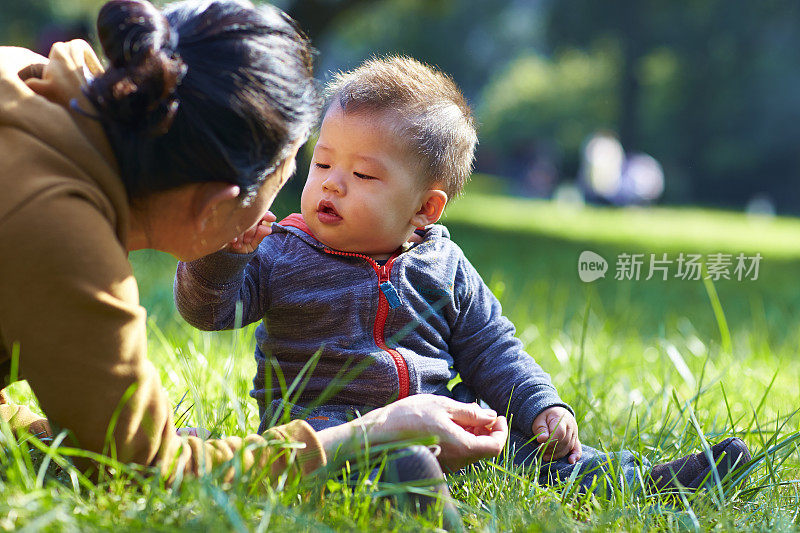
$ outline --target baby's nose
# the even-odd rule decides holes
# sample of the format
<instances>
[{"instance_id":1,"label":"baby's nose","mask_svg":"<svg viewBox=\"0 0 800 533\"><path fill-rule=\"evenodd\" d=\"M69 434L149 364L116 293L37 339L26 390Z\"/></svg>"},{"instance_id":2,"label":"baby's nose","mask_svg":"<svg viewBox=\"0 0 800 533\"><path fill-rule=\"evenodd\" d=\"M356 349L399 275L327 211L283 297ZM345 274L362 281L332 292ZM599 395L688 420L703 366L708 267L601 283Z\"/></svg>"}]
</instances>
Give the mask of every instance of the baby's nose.
<instances>
[{"instance_id":1,"label":"baby's nose","mask_svg":"<svg viewBox=\"0 0 800 533\"><path fill-rule=\"evenodd\" d=\"M325 180L322 184L323 189L331 192L342 193L345 191L345 187L344 182L338 174L339 173L331 173Z\"/></svg>"}]
</instances>

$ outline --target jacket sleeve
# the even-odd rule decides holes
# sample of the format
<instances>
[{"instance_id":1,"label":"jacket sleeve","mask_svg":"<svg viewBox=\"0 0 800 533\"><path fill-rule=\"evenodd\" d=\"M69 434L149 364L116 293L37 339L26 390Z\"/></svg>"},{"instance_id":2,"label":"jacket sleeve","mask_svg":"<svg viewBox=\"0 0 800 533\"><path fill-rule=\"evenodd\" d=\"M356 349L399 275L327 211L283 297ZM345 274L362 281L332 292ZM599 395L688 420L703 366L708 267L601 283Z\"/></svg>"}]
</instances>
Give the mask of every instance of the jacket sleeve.
<instances>
[{"instance_id":1,"label":"jacket sleeve","mask_svg":"<svg viewBox=\"0 0 800 533\"><path fill-rule=\"evenodd\" d=\"M119 461L158 466L169 479L181 473L200 473L216 467L241 453L243 468L264 468L273 476L282 471L307 472L325 463L325 454L314 431L304 422L290 424L264 434L205 441L176 435L170 404L157 372L146 356L145 310L138 304L137 285L125 252L109 222L95 204L78 194L49 190L0 221L0 325L5 350L19 346L21 376L27 380L54 428L69 429L81 448L116 457ZM297 446L268 446L268 440L278 442L297 441ZM229 478L234 470L224 466Z\"/></svg>"},{"instance_id":2,"label":"jacket sleeve","mask_svg":"<svg viewBox=\"0 0 800 533\"><path fill-rule=\"evenodd\" d=\"M199 329L210 331L223 330L246 326L263 318L268 306L268 280L271 267L280 251L275 249L282 241L279 236L268 236L257 250L247 255L221 251L191 262L179 262L174 285L174 297L176 306L182 317L190 324Z\"/></svg>"},{"instance_id":3,"label":"jacket sleeve","mask_svg":"<svg viewBox=\"0 0 800 533\"><path fill-rule=\"evenodd\" d=\"M501 305L466 258L462 254L456 273L454 296L456 313L452 330L450 345L455 367L464 382L496 411L512 416L512 426L527 435L531 435L533 421L538 414L549 407L562 406L572 411L571 407L561 400L549 376L524 349L521 342L516 338L514 325L502 314Z\"/></svg>"}]
</instances>

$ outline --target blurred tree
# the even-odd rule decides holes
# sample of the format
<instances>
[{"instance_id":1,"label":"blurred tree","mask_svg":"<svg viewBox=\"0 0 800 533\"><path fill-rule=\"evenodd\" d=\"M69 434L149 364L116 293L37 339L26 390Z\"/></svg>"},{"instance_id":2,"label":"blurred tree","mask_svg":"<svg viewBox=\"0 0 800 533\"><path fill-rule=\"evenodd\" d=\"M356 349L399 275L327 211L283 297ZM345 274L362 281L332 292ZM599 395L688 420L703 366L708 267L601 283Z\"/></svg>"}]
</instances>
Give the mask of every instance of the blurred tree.
<instances>
[{"instance_id":1,"label":"blurred tree","mask_svg":"<svg viewBox=\"0 0 800 533\"><path fill-rule=\"evenodd\" d=\"M640 92L637 70L641 60L653 45L653 34L641 23L642 2L635 0L620 0L612 3L577 0L569 3L555 3L549 12L548 21L548 40L554 50L568 45L577 45L583 48L591 47L600 39L610 40L619 50L618 58L619 70L617 92L619 96L619 103L615 127L623 145L636 150L639 139L638 126L638 113Z\"/></svg>"},{"instance_id":2,"label":"blurred tree","mask_svg":"<svg viewBox=\"0 0 800 533\"><path fill-rule=\"evenodd\" d=\"M0 41L5 45L14 45L32 47L35 42L35 36L39 28L52 21L54 17L51 3L43 0L35 0L25 3L12 0L0 0Z\"/></svg>"},{"instance_id":3,"label":"blurred tree","mask_svg":"<svg viewBox=\"0 0 800 533\"><path fill-rule=\"evenodd\" d=\"M296 20L307 35L314 41L325 35L328 29L335 24L338 18L350 16L350 11L357 7L370 2L370 0L294 0L289 2L284 2L279 6Z\"/></svg>"},{"instance_id":4,"label":"blurred tree","mask_svg":"<svg viewBox=\"0 0 800 533\"><path fill-rule=\"evenodd\" d=\"M800 134L800 74L795 53L800 46L800 3L795 0L621 0L617 2L532 0L496 0L488 3L463 0L275 0L277 4L298 19L320 50L318 72L353 67L371 54L404 53L438 66L453 76L477 110L480 121L481 154L479 160L483 170L520 176L519 160L545 152L562 163L563 174L575 174L581 140L596 128L617 131L627 151L643 150L661 161L667 174L667 200L739 205L755 194L766 192L785 210L800 211L800 154L796 147ZM52 30L74 30L84 23L90 27L103 0L0 0L0 42L35 47Z\"/></svg>"},{"instance_id":5,"label":"blurred tree","mask_svg":"<svg viewBox=\"0 0 800 533\"><path fill-rule=\"evenodd\" d=\"M321 51L322 70L351 68L370 56L391 53L406 54L439 67L452 76L469 98L476 98L491 73L502 67L524 50L538 46L543 35L542 22L542 3L516 0L496 0L492 2L469 2L461 0L381 0L362 3L347 12L347 16L336 17L326 31L319 35L316 43Z\"/></svg>"},{"instance_id":6,"label":"blurred tree","mask_svg":"<svg viewBox=\"0 0 800 533\"><path fill-rule=\"evenodd\" d=\"M648 151L664 162L673 199L742 205L750 196L766 190L786 209L800 210L800 163L795 146L800 134L800 79L796 70L796 51L800 43L800 4L793 0L769 0L757 3L744 0L686 0L677 2L664 0L622 0L613 3L578 0L567 3L554 3L547 22L551 50L573 47L592 48L598 41L614 42L620 51L617 84L618 105L615 125L625 148Z\"/></svg>"},{"instance_id":7,"label":"blurred tree","mask_svg":"<svg viewBox=\"0 0 800 533\"><path fill-rule=\"evenodd\" d=\"M573 50L565 51L552 61L539 55L529 54L518 57L489 81L481 96L477 114L481 122L481 151L499 155L507 164L498 164L506 174L516 175L536 158L542 156L564 160L565 172L574 175L577 171L580 148L586 137L594 131L615 128L618 111L618 102L615 95L618 61L614 52L607 47L598 47L590 53ZM556 151L543 155L542 151Z\"/></svg>"},{"instance_id":8,"label":"blurred tree","mask_svg":"<svg viewBox=\"0 0 800 533\"><path fill-rule=\"evenodd\" d=\"M80 36L86 37L100 7L105 0L30 0L26 2L11 0L0 0L0 44L22 46L34 49L41 53L48 53L43 48L51 44L50 35L54 37L72 38Z\"/></svg>"}]
</instances>

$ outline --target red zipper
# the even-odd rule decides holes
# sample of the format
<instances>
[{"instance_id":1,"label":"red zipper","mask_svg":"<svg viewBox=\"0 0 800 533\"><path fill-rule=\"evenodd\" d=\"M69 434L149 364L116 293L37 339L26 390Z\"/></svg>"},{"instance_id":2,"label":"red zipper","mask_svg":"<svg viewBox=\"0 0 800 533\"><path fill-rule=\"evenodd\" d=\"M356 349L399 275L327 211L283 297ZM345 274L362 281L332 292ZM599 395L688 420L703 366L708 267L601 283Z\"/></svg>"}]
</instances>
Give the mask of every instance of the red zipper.
<instances>
[{"instance_id":1,"label":"red zipper","mask_svg":"<svg viewBox=\"0 0 800 533\"><path fill-rule=\"evenodd\" d=\"M399 382L399 399L408 397L410 388L410 377L406 361L400 353L386 345L384 330L386 321L388 317L389 303L385 294L380 288L381 284L390 280L390 272L395 259L399 256L400 251L392 255L384 265L378 265L376 261L370 257L359 253L343 252L325 248L323 249L327 253L365 259L372 267L378 277L379 295L379 303L373 330L373 337L376 345L390 355L397 369Z\"/></svg>"}]
</instances>

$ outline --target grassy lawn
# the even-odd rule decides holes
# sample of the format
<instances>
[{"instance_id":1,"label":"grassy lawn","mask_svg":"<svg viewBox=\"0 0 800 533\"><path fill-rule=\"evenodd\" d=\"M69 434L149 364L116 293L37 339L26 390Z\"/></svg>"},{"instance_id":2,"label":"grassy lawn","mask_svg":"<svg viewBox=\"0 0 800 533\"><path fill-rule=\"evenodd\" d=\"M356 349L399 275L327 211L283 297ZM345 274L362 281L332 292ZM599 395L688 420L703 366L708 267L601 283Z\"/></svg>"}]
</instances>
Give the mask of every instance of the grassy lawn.
<instances>
[{"instance_id":1,"label":"grassy lawn","mask_svg":"<svg viewBox=\"0 0 800 533\"><path fill-rule=\"evenodd\" d=\"M584 444L608 450L633 449L652 462L667 461L733 434L744 438L760 461L742 489L714 490L680 500L638 495L621 487L608 497L580 496L570 485L547 489L503 462L481 464L449 479L466 527L478 530L708 530L793 530L800 524L800 454L797 449L800 399L800 281L800 221L792 219L754 220L739 214L691 209L638 210L560 207L552 203L493 196L475 189L448 208L445 223L500 300L528 350L551 375L563 398L575 408ZM376 494L389 489L360 481L350 486L317 477L304 485L275 490L244 480L225 487L212 476L165 489L156 478L137 480L122 466L110 480L82 485L65 476L41 475L37 463L27 463L26 446L6 443L0 467L0 529L102 529L339 530L424 530L440 526L435 519L394 511ZM150 313L150 356L162 373L162 380L178 407L186 425L206 426L216 434L244 435L258 427L256 403L247 395L254 370L252 327L233 333L201 333L182 322L173 309L171 293L174 260L160 253L143 252L132 254L144 305ZM647 278L650 254L674 260L682 253L762 255L757 280L676 280L673 262L668 281ZM591 283L580 282L577 270L579 253L589 249L609 261L607 276ZM640 281L614 279L620 254L645 254ZM25 383L12 386L16 400L31 396Z\"/></svg>"}]
</instances>

